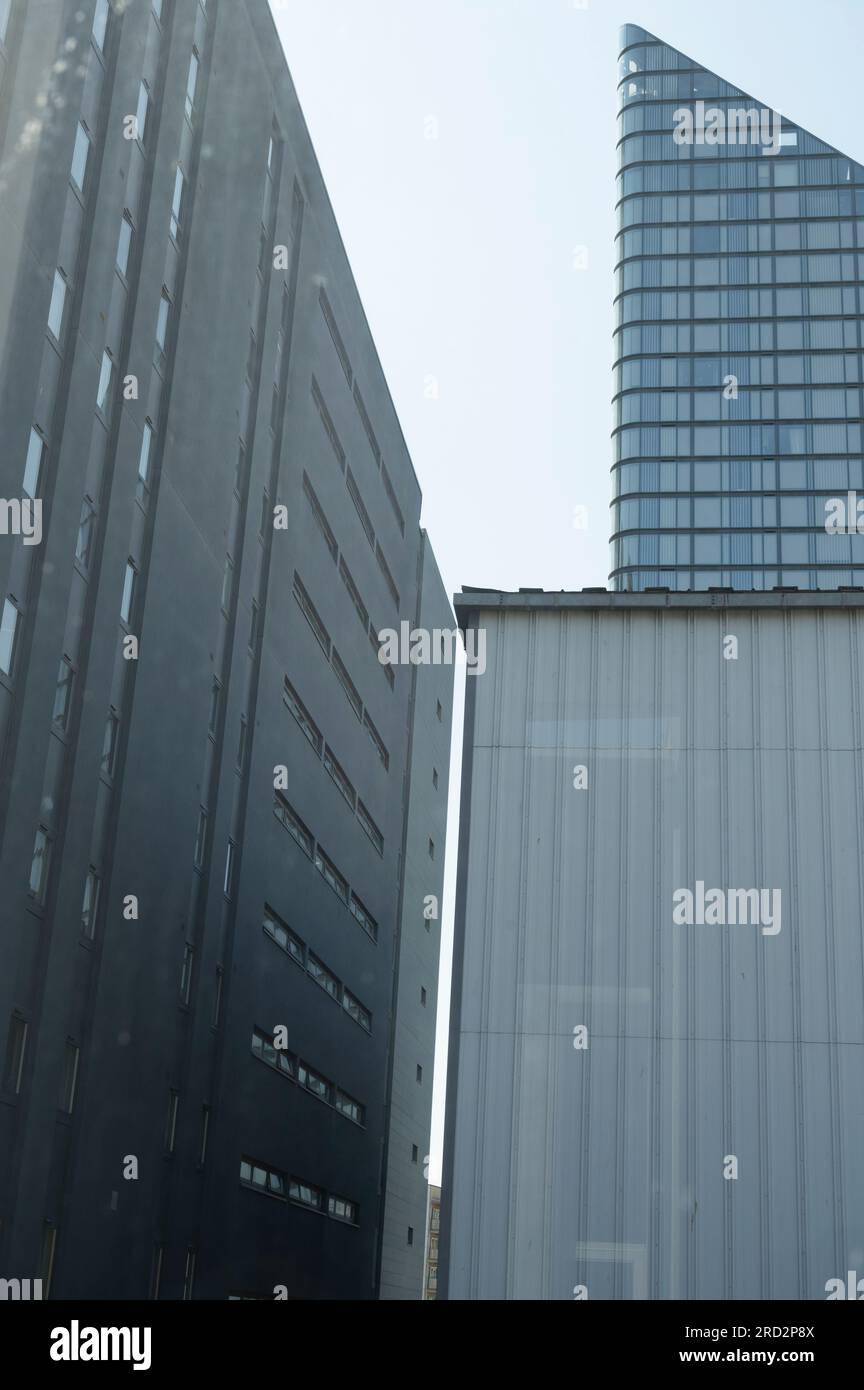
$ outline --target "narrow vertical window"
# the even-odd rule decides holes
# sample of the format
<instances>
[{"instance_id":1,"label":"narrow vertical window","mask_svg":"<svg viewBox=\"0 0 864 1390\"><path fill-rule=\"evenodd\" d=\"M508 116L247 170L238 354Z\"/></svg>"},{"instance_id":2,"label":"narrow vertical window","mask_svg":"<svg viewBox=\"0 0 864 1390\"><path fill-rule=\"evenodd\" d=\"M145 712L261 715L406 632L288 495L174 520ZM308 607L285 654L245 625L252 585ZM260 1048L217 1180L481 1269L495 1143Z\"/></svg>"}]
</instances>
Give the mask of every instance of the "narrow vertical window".
<instances>
[{"instance_id":1,"label":"narrow vertical window","mask_svg":"<svg viewBox=\"0 0 864 1390\"><path fill-rule=\"evenodd\" d=\"M175 175L175 181L172 199L172 205L170 223L170 232L173 239L178 240L181 227L185 192L185 178L182 168L178 165Z\"/></svg>"},{"instance_id":2,"label":"narrow vertical window","mask_svg":"<svg viewBox=\"0 0 864 1390\"><path fill-rule=\"evenodd\" d=\"M131 216L128 211L124 211L121 221L116 258L116 267L120 274L125 278L127 274L133 237L133 226Z\"/></svg>"},{"instance_id":3,"label":"narrow vertical window","mask_svg":"<svg viewBox=\"0 0 864 1390\"><path fill-rule=\"evenodd\" d=\"M83 194L84 190L91 143L89 134L83 123L79 122L77 127L71 167L71 179L75 187Z\"/></svg>"},{"instance_id":4,"label":"narrow vertical window","mask_svg":"<svg viewBox=\"0 0 864 1390\"><path fill-rule=\"evenodd\" d=\"M14 667L20 614L16 605L9 597L5 601L2 616L0 620L0 672L10 677Z\"/></svg>"},{"instance_id":5,"label":"narrow vertical window","mask_svg":"<svg viewBox=\"0 0 864 1390\"><path fill-rule=\"evenodd\" d=\"M215 1029L219 1026L221 1011L223 988L223 971L221 966L217 966L216 973L216 982L212 1025Z\"/></svg>"},{"instance_id":6,"label":"narrow vertical window","mask_svg":"<svg viewBox=\"0 0 864 1390\"><path fill-rule=\"evenodd\" d=\"M193 48L188 72L185 105L186 118L191 122L193 116L197 87L200 63L197 49Z\"/></svg>"},{"instance_id":7,"label":"narrow vertical window","mask_svg":"<svg viewBox=\"0 0 864 1390\"><path fill-rule=\"evenodd\" d=\"M54 1266L56 1246L57 1228L52 1222L46 1221L44 1227L40 1263L40 1277L42 1281L42 1296L47 1299L50 1295Z\"/></svg>"},{"instance_id":8,"label":"narrow vertical window","mask_svg":"<svg viewBox=\"0 0 864 1390\"><path fill-rule=\"evenodd\" d=\"M50 869L51 849L51 840L47 827L41 826L37 829L34 845L30 871L29 886L29 893L32 899L39 905L43 905L45 900Z\"/></svg>"},{"instance_id":9,"label":"narrow vertical window","mask_svg":"<svg viewBox=\"0 0 864 1390\"><path fill-rule=\"evenodd\" d=\"M118 744L119 726L119 719L116 711L112 708L109 713L106 723L103 739L103 747L101 759L101 771L108 776L113 776L115 769Z\"/></svg>"},{"instance_id":10,"label":"narrow vertical window","mask_svg":"<svg viewBox=\"0 0 864 1390\"><path fill-rule=\"evenodd\" d=\"M184 946L184 952L181 973L180 992L182 1003L188 1004L190 1000L194 953L194 948L188 941Z\"/></svg>"},{"instance_id":11,"label":"narrow vertical window","mask_svg":"<svg viewBox=\"0 0 864 1390\"><path fill-rule=\"evenodd\" d=\"M236 862L236 843L229 839L226 856L223 890L226 897L230 897L233 893Z\"/></svg>"},{"instance_id":12,"label":"narrow vertical window","mask_svg":"<svg viewBox=\"0 0 864 1390\"><path fill-rule=\"evenodd\" d=\"M85 497L83 502L76 546L76 553L75 558L84 570L88 567L91 554L94 527L95 509L90 497Z\"/></svg>"},{"instance_id":13,"label":"narrow vertical window","mask_svg":"<svg viewBox=\"0 0 864 1390\"><path fill-rule=\"evenodd\" d=\"M7 1042L3 1088L14 1094L19 1094L21 1089L29 1026L27 1022L17 1014L12 1014Z\"/></svg>"},{"instance_id":14,"label":"narrow vertical window","mask_svg":"<svg viewBox=\"0 0 864 1390\"><path fill-rule=\"evenodd\" d=\"M161 294L157 318L156 341L158 347L163 354L166 348L171 302L167 289L163 287Z\"/></svg>"},{"instance_id":15,"label":"narrow vertical window","mask_svg":"<svg viewBox=\"0 0 864 1390\"><path fill-rule=\"evenodd\" d=\"M228 615L230 611L230 606L233 583L233 561L229 555L226 559L225 569L223 575L223 582L221 598L221 608L224 614Z\"/></svg>"},{"instance_id":16,"label":"narrow vertical window","mask_svg":"<svg viewBox=\"0 0 864 1390\"><path fill-rule=\"evenodd\" d=\"M73 1113L76 1095L80 1054L79 1047L71 1040L67 1040L64 1052L64 1061L59 1100L60 1108L65 1114L69 1115Z\"/></svg>"},{"instance_id":17,"label":"narrow vertical window","mask_svg":"<svg viewBox=\"0 0 864 1390\"><path fill-rule=\"evenodd\" d=\"M91 866L86 877L82 907L81 924L83 934L90 940L94 939L100 894L101 881L96 869Z\"/></svg>"},{"instance_id":18,"label":"narrow vertical window","mask_svg":"<svg viewBox=\"0 0 864 1390\"><path fill-rule=\"evenodd\" d=\"M165 1151L172 1154L175 1150L179 1100L179 1093L172 1089L169 1093L169 1101L165 1135Z\"/></svg>"},{"instance_id":19,"label":"narrow vertical window","mask_svg":"<svg viewBox=\"0 0 864 1390\"><path fill-rule=\"evenodd\" d=\"M55 727L63 731L67 729L70 709L74 676L74 669L71 661L65 654L61 661L58 674L52 718L52 722Z\"/></svg>"},{"instance_id":20,"label":"narrow vertical window","mask_svg":"<svg viewBox=\"0 0 864 1390\"><path fill-rule=\"evenodd\" d=\"M121 602L121 619L126 625L130 623L134 605L137 576L135 565L131 558L127 562L124 578L123 592Z\"/></svg>"},{"instance_id":21,"label":"narrow vertical window","mask_svg":"<svg viewBox=\"0 0 864 1390\"><path fill-rule=\"evenodd\" d=\"M59 267L55 272L48 317L48 327L56 340L60 340L62 332L68 288L68 283L62 271Z\"/></svg>"},{"instance_id":22,"label":"narrow vertical window","mask_svg":"<svg viewBox=\"0 0 864 1390\"><path fill-rule=\"evenodd\" d=\"M149 419L145 421L142 433L142 440L139 456L137 486L137 496L139 501L145 502L150 490L150 479L151 453L153 437L153 426Z\"/></svg>"},{"instance_id":23,"label":"narrow vertical window","mask_svg":"<svg viewBox=\"0 0 864 1390\"><path fill-rule=\"evenodd\" d=\"M194 866L199 869L203 867L205 852L208 814L205 808L199 808L194 855Z\"/></svg>"},{"instance_id":24,"label":"narrow vertical window","mask_svg":"<svg viewBox=\"0 0 864 1390\"><path fill-rule=\"evenodd\" d=\"M8 31L8 25L11 9L11 0L0 0L0 43L5 45Z\"/></svg>"},{"instance_id":25,"label":"narrow vertical window","mask_svg":"<svg viewBox=\"0 0 864 1390\"><path fill-rule=\"evenodd\" d=\"M247 737L248 731L248 724L245 717L241 717L240 724L240 732L238 745L237 762L237 769L242 772L245 766Z\"/></svg>"},{"instance_id":26,"label":"narrow vertical window","mask_svg":"<svg viewBox=\"0 0 864 1390\"><path fill-rule=\"evenodd\" d=\"M208 725L208 731L211 736L215 737L217 733L220 707L221 687L220 682L214 677L212 682L211 689L210 705Z\"/></svg>"},{"instance_id":27,"label":"narrow vertical window","mask_svg":"<svg viewBox=\"0 0 864 1390\"><path fill-rule=\"evenodd\" d=\"M150 95L146 81L140 81L135 117L135 133L138 140L142 145L144 144L150 105Z\"/></svg>"},{"instance_id":28,"label":"narrow vertical window","mask_svg":"<svg viewBox=\"0 0 864 1390\"><path fill-rule=\"evenodd\" d=\"M206 1105L202 1105L201 1131L199 1153L199 1164L203 1167L206 1160L207 1146L209 1133L210 1111L210 1106Z\"/></svg>"},{"instance_id":29,"label":"narrow vertical window","mask_svg":"<svg viewBox=\"0 0 864 1390\"><path fill-rule=\"evenodd\" d=\"M160 1292L164 1249L164 1245L158 1244L154 1246L151 1280L151 1300L158 1300Z\"/></svg>"},{"instance_id":30,"label":"narrow vertical window","mask_svg":"<svg viewBox=\"0 0 864 1390\"><path fill-rule=\"evenodd\" d=\"M114 377L114 363L109 350L104 350L102 358L96 403L98 410L104 414L109 412L112 400L112 392Z\"/></svg>"},{"instance_id":31,"label":"narrow vertical window","mask_svg":"<svg viewBox=\"0 0 864 1390\"><path fill-rule=\"evenodd\" d=\"M109 16L109 5L108 0L96 0L92 31L92 36L95 43L100 52L104 52L105 42Z\"/></svg>"},{"instance_id":32,"label":"narrow vertical window","mask_svg":"<svg viewBox=\"0 0 864 1390\"><path fill-rule=\"evenodd\" d=\"M187 1250L184 1274L183 1297L183 1301L191 1301L194 1284L196 1255L194 1249L190 1247Z\"/></svg>"},{"instance_id":33,"label":"narrow vertical window","mask_svg":"<svg viewBox=\"0 0 864 1390\"><path fill-rule=\"evenodd\" d=\"M23 484L23 490L26 496L33 500L37 499L42 472L45 450L45 442L42 436L36 428L32 427L30 432Z\"/></svg>"}]
</instances>

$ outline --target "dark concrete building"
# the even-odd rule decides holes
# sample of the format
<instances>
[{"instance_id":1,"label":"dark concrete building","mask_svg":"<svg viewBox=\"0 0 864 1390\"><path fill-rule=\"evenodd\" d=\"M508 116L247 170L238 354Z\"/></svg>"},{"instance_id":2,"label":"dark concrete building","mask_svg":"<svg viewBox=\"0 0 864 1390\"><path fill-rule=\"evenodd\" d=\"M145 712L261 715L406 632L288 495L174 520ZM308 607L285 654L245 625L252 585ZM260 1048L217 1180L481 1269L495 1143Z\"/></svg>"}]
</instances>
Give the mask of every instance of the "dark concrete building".
<instances>
[{"instance_id":1,"label":"dark concrete building","mask_svg":"<svg viewBox=\"0 0 864 1390\"><path fill-rule=\"evenodd\" d=\"M0 1276L44 1279L46 1297L108 1298L376 1298L387 1267L396 1296L420 1296L439 939L423 900L441 894L453 667L381 665L378 632L405 622L452 629L453 620L420 519L421 497L266 0L0 0L0 470L8 533L0 536L0 1064ZM402 1259L415 1207L414 1253Z\"/></svg>"}]
</instances>

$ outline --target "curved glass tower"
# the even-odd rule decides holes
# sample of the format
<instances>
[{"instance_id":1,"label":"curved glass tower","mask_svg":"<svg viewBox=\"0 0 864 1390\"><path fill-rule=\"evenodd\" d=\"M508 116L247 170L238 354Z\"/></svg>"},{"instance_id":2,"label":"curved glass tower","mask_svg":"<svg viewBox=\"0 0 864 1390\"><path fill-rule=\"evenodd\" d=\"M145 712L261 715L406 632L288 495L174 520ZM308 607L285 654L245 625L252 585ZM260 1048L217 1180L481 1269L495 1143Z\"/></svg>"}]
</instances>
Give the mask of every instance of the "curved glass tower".
<instances>
[{"instance_id":1,"label":"curved glass tower","mask_svg":"<svg viewBox=\"0 0 864 1390\"><path fill-rule=\"evenodd\" d=\"M864 168L636 25L622 29L619 75L614 433L611 581L613 589L768 589L781 585L809 589L864 585L864 534L857 534L857 492L864 502L862 419L864 276Z\"/></svg>"}]
</instances>

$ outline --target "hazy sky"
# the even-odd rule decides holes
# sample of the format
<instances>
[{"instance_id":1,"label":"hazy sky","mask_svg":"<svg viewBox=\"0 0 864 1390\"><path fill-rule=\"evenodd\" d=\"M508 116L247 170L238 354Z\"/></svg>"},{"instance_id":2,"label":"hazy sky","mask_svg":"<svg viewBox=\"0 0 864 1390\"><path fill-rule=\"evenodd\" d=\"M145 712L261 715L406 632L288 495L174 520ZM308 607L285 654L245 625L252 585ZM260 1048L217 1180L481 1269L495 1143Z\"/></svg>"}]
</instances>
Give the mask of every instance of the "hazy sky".
<instances>
[{"instance_id":1,"label":"hazy sky","mask_svg":"<svg viewBox=\"0 0 864 1390\"><path fill-rule=\"evenodd\" d=\"M637 23L857 160L864 161L859 65L864 46L864 0L726 0L720 5L683 0L588 0L270 0L288 60L424 496L424 517L448 591L462 587L574 589L606 584L608 572L617 31L623 23ZM457 733L454 743L442 955L449 966L461 743ZM439 1182L444 1048L438 1048L431 1179ZM587 507L587 531L574 526L575 507ZM438 1019L444 1024L450 991L442 987ZM575 269L577 247L587 248L587 269Z\"/></svg>"}]
</instances>

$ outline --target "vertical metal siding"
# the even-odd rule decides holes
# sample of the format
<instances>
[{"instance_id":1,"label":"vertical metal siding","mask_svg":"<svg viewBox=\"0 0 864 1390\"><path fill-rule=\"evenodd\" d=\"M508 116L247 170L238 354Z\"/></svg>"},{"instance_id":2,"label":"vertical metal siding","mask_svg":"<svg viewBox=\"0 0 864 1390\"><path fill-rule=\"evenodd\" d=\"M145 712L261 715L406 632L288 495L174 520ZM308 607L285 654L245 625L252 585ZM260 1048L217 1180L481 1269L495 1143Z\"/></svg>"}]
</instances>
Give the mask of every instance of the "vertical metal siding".
<instances>
[{"instance_id":1,"label":"vertical metal siding","mask_svg":"<svg viewBox=\"0 0 864 1390\"><path fill-rule=\"evenodd\" d=\"M862 610L778 608L503 610L479 614L487 633L488 671L476 680L464 908L464 943L454 1100L448 1112L452 1165L449 1205L449 1298L569 1299L584 1284L590 1298L825 1298L825 1281L864 1267L864 957L863 953ZM707 887L781 889L782 930L768 937L756 926L674 926L672 893L701 879ZM588 765L589 791L573 790L573 767ZM738 661L723 660L722 638L738 636ZM589 1026L588 1051L572 1048L577 1023ZM724 1155L738 1156L739 1179L723 1179Z\"/></svg>"}]
</instances>

